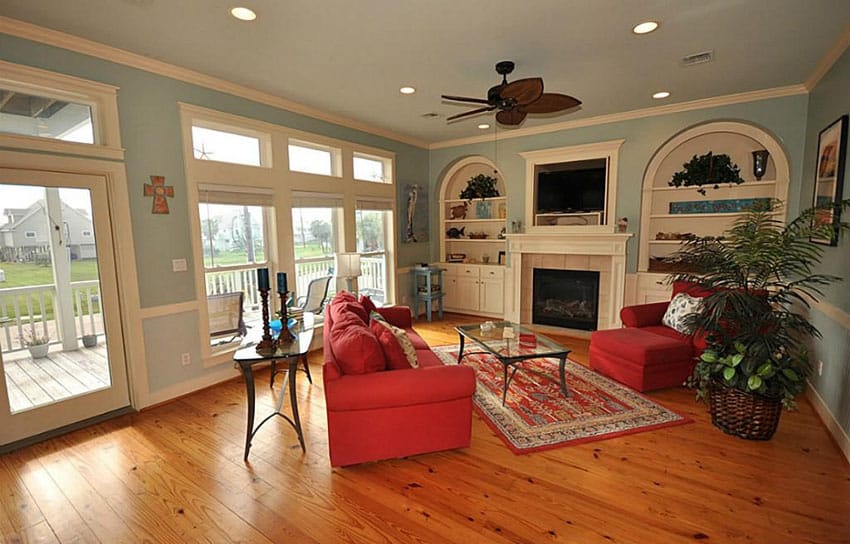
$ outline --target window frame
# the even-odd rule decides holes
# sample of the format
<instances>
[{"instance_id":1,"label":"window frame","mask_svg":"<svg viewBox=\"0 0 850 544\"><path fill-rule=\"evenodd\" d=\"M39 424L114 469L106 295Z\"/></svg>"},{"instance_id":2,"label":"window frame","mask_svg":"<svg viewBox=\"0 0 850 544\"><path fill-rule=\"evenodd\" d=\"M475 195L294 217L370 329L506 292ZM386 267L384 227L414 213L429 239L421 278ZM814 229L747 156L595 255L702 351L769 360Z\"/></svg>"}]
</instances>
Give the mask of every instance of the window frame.
<instances>
[{"instance_id":1,"label":"window frame","mask_svg":"<svg viewBox=\"0 0 850 544\"><path fill-rule=\"evenodd\" d=\"M0 61L0 87L7 89L89 106L91 110L92 128L94 143L85 143L60 140L52 138L5 133L0 133L0 147L27 150L33 150L115 160L124 160L124 151L121 143L117 99L118 87L4 61Z\"/></svg>"},{"instance_id":2,"label":"window frame","mask_svg":"<svg viewBox=\"0 0 850 544\"><path fill-rule=\"evenodd\" d=\"M286 167L289 172L299 174L305 174L325 177L326 178L343 178L343 173L342 148L327 144L320 143L303 139L303 138L291 136L287 138L287 162ZM292 169L290 148L294 146L316 151L328 152L330 157L331 174L325 174Z\"/></svg>"},{"instance_id":3,"label":"window frame","mask_svg":"<svg viewBox=\"0 0 850 544\"><path fill-rule=\"evenodd\" d=\"M262 168L269 169L273 168L272 137L269 133L249 128L233 125L201 116L192 115L188 133L190 138L189 147L192 152L190 156L192 160L207 163L215 163L253 168ZM257 139L260 163L259 165L229 161L217 160L212 158L202 159L195 157L194 152L195 147L193 129L195 127Z\"/></svg>"},{"instance_id":4,"label":"window frame","mask_svg":"<svg viewBox=\"0 0 850 544\"><path fill-rule=\"evenodd\" d=\"M352 176L354 180L359 182L378 183L392 185L394 184L393 169L394 159L387 157L364 152L356 150L352 152ZM354 166L354 159L361 159L374 161L382 163L382 168L383 176L381 180L365 179L356 177Z\"/></svg>"}]
</instances>

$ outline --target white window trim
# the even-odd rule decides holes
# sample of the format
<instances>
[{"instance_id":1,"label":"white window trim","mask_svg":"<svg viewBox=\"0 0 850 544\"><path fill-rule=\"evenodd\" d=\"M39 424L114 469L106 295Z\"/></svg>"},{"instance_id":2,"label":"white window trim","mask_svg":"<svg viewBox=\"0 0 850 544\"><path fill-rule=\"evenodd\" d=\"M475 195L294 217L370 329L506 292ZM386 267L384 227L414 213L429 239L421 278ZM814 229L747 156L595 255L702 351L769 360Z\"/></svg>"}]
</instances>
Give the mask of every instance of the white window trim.
<instances>
[{"instance_id":1,"label":"white window trim","mask_svg":"<svg viewBox=\"0 0 850 544\"><path fill-rule=\"evenodd\" d=\"M26 66L0 61L0 86L6 89L59 99L89 106L91 110L94 144L71 142L41 137L10 134L0 134L0 147L42 151L116 160L124 160L124 151L121 145L119 120L117 104L117 87Z\"/></svg>"},{"instance_id":2,"label":"white window trim","mask_svg":"<svg viewBox=\"0 0 850 544\"><path fill-rule=\"evenodd\" d=\"M352 176L354 176L353 169L353 158L359 158L381 162L383 165L383 178L379 181L362 179L354 177L355 181L359 181L373 183L394 184L393 169L394 160L389 157L371 154L358 151L354 151L352 155Z\"/></svg>"},{"instance_id":3,"label":"white window trim","mask_svg":"<svg viewBox=\"0 0 850 544\"><path fill-rule=\"evenodd\" d=\"M329 152L331 159L331 171L330 175L307 172L292 169L289 162L289 156L286 165L287 170L293 173L302 174L315 175L325 177L339 178L343 177L343 172L342 149L336 146L305 140L300 138L288 137L287 150L292 146L318 151Z\"/></svg>"},{"instance_id":4,"label":"white window trim","mask_svg":"<svg viewBox=\"0 0 850 544\"><path fill-rule=\"evenodd\" d=\"M193 116L191 119L191 125L212 130L258 139L259 145L260 165L255 165L210 159L198 159L194 157L194 142L191 135L191 126L189 132L191 141L190 146L192 152L189 158L196 161L221 163L231 165L235 165L253 168L273 168L273 159L271 137L269 133L223 122L201 116Z\"/></svg>"}]
</instances>

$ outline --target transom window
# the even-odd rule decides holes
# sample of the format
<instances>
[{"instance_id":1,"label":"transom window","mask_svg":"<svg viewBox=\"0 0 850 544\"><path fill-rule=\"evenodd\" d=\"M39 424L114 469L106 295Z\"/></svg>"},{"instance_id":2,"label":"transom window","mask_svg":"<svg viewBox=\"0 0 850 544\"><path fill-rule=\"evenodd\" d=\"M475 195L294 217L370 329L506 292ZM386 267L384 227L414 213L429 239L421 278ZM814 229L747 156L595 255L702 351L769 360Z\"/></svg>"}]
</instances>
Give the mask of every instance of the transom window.
<instances>
[{"instance_id":1,"label":"transom window","mask_svg":"<svg viewBox=\"0 0 850 544\"><path fill-rule=\"evenodd\" d=\"M62 100L56 98L0 88L0 132L83 143L93 144L95 140L92 119L92 109L90 105Z\"/></svg>"},{"instance_id":2,"label":"transom window","mask_svg":"<svg viewBox=\"0 0 850 544\"><path fill-rule=\"evenodd\" d=\"M340 150L332 147L294 139L290 139L288 147L289 161L289 167L291 171L337 177L341 175L341 165Z\"/></svg>"},{"instance_id":3,"label":"transom window","mask_svg":"<svg viewBox=\"0 0 850 544\"><path fill-rule=\"evenodd\" d=\"M216 161L253 166L264 166L264 153L265 141L269 139L257 135L251 135L242 133L223 127L205 126L194 122L192 129L192 138L193 152L195 159Z\"/></svg>"},{"instance_id":4,"label":"transom window","mask_svg":"<svg viewBox=\"0 0 850 544\"><path fill-rule=\"evenodd\" d=\"M355 152L353 155L353 176L355 180L383 183L391 183L391 160L386 158Z\"/></svg>"}]
</instances>

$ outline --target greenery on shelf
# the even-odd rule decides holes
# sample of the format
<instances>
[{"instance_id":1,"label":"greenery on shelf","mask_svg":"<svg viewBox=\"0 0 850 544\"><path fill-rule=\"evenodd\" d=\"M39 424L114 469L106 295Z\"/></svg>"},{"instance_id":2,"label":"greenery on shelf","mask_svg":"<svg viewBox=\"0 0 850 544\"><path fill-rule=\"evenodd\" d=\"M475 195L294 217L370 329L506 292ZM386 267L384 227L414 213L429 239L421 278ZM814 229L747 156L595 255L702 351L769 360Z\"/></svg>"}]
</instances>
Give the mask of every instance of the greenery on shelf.
<instances>
[{"instance_id":1,"label":"greenery on shelf","mask_svg":"<svg viewBox=\"0 0 850 544\"><path fill-rule=\"evenodd\" d=\"M496 197L500 196L496 186L496 178L483 174L479 174L470 178L467 182L466 188L461 191L460 198L470 201L476 198L481 198Z\"/></svg>"},{"instance_id":2,"label":"greenery on shelf","mask_svg":"<svg viewBox=\"0 0 850 544\"><path fill-rule=\"evenodd\" d=\"M740 175L740 170L737 164L732 163L731 158L725 154L715 154L709 152L701 156L694 155L690 161L683 164L683 170L675 173L668 185L672 187L681 187L698 186L697 192L706 196L705 186L711 185L715 190L722 184L740 184L744 182Z\"/></svg>"},{"instance_id":3,"label":"greenery on shelf","mask_svg":"<svg viewBox=\"0 0 850 544\"><path fill-rule=\"evenodd\" d=\"M781 399L786 408L794 407L796 398L802 391L811 368L806 346L808 340L821 334L802 311L823 295L822 288L842 278L815 272L823 256L823 247L810 238L830 238L837 228L830 223L820 223L814 220L821 207L809 209L786 225L772 214L782 203L774 200L767 209L747 210L722 237L692 237L674 256L692 271L673 274L671 280L693 282L712 292L703 299L703 310L691 316L688 324L692 330L705 335L709 347L702 355L687 385L697 388L697 398L705 398L712 378L740 390ZM841 222L838 230L848 230L850 224ZM850 199L837 204L843 208L850 206Z\"/></svg>"}]
</instances>

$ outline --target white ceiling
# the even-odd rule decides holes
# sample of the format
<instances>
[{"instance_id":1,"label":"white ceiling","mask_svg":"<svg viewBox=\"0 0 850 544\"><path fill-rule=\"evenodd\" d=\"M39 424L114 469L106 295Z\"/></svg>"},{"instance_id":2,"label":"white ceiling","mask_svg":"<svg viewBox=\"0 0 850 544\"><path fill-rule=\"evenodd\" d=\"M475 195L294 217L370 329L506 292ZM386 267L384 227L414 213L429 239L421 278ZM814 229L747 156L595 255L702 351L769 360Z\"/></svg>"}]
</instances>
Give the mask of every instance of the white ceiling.
<instances>
[{"instance_id":1,"label":"white ceiling","mask_svg":"<svg viewBox=\"0 0 850 544\"><path fill-rule=\"evenodd\" d=\"M487 88L500 82L493 65L500 60L515 60L517 67L511 79L542 75L547 91L569 94L583 100L582 108L569 114L527 119L523 128L722 95L804 83L837 40L850 20L850 0L480 0L1 0L0 14L172 63L427 142L481 135L478 123L495 121L490 113L447 125L444 117L465 111L463 106L442 102L440 93L485 97ZM710 63L683 68L682 56L713 49L716 59ZM234 4L253 8L260 17L252 23L238 22L228 14ZM643 37L632 34L631 27L649 18L662 22L659 30ZM668 89L673 95L663 102L651 99L652 92ZM404 97L397 90L404 84L416 86L416 94ZM438 112L441 118L422 118L426 112Z\"/></svg>"}]
</instances>

